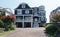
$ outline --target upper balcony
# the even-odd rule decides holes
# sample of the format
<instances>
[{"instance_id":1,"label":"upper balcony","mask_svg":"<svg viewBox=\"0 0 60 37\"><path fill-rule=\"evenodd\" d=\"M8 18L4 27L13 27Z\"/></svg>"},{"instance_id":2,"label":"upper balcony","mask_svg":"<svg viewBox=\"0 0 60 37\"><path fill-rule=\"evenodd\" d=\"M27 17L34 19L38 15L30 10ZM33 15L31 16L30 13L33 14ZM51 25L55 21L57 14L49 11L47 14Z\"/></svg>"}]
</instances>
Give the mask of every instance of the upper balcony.
<instances>
[{"instance_id":1,"label":"upper balcony","mask_svg":"<svg viewBox=\"0 0 60 37\"><path fill-rule=\"evenodd\" d=\"M16 22L33 22L33 18L30 16L17 16L16 18Z\"/></svg>"},{"instance_id":2,"label":"upper balcony","mask_svg":"<svg viewBox=\"0 0 60 37\"><path fill-rule=\"evenodd\" d=\"M32 19L28 20L25 20L17 19L16 22L33 22L33 20Z\"/></svg>"}]
</instances>

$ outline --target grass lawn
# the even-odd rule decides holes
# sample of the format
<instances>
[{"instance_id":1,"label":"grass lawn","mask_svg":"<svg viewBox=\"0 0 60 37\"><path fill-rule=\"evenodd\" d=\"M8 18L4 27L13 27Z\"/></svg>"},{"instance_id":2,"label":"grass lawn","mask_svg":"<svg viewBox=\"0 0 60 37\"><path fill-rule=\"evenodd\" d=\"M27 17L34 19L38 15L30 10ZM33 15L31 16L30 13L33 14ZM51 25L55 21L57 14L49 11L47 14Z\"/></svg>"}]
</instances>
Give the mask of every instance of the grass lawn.
<instances>
[{"instance_id":1,"label":"grass lawn","mask_svg":"<svg viewBox=\"0 0 60 37\"><path fill-rule=\"evenodd\" d=\"M12 31L8 31L0 33L0 36L2 36L10 33Z\"/></svg>"}]
</instances>

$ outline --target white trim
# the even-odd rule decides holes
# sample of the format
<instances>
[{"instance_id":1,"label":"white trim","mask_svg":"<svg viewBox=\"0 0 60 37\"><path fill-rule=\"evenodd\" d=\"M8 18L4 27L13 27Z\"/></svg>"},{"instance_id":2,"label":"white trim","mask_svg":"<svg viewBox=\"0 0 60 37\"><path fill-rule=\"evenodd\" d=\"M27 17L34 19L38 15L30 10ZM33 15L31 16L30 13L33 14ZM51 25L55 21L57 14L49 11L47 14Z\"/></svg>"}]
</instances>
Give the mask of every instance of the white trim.
<instances>
[{"instance_id":1,"label":"white trim","mask_svg":"<svg viewBox=\"0 0 60 37\"><path fill-rule=\"evenodd\" d=\"M32 27L32 21L31 23L31 29Z\"/></svg>"},{"instance_id":2,"label":"white trim","mask_svg":"<svg viewBox=\"0 0 60 37\"><path fill-rule=\"evenodd\" d=\"M24 29L24 22L22 22L23 24L22 23Z\"/></svg>"},{"instance_id":3,"label":"white trim","mask_svg":"<svg viewBox=\"0 0 60 37\"><path fill-rule=\"evenodd\" d=\"M38 21L38 19L36 18L33 20Z\"/></svg>"},{"instance_id":4,"label":"white trim","mask_svg":"<svg viewBox=\"0 0 60 37\"><path fill-rule=\"evenodd\" d=\"M22 14L22 10L17 10L17 15Z\"/></svg>"},{"instance_id":5,"label":"white trim","mask_svg":"<svg viewBox=\"0 0 60 37\"><path fill-rule=\"evenodd\" d=\"M23 3L22 8L25 8L25 5Z\"/></svg>"},{"instance_id":6,"label":"white trim","mask_svg":"<svg viewBox=\"0 0 60 37\"><path fill-rule=\"evenodd\" d=\"M29 10L25 10L25 13L28 14L29 14Z\"/></svg>"}]
</instances>

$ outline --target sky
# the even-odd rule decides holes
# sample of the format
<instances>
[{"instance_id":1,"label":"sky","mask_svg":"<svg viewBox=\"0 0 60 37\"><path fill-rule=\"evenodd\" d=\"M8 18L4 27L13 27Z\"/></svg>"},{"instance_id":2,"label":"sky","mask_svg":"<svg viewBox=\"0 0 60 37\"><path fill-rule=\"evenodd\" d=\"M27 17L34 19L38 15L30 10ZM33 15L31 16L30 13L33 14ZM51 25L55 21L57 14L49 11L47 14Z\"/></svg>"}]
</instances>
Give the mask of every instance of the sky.
<instances>
[{"instance_id":1,"label":"sky","mask_svg":"<svg viewBox=\"0 0 60 37\"><path fill-rule=\"evenodd\" d=\"M10 8L14 13L14 10L18 5L22 3L26 3L31 7L38 7L42 5L46 6L45 7L46 12L47 24L49 22L49 18L50 12L60 6L60 0L0 0L0 7L6 8Z\"/></svg>"}]
</instances>

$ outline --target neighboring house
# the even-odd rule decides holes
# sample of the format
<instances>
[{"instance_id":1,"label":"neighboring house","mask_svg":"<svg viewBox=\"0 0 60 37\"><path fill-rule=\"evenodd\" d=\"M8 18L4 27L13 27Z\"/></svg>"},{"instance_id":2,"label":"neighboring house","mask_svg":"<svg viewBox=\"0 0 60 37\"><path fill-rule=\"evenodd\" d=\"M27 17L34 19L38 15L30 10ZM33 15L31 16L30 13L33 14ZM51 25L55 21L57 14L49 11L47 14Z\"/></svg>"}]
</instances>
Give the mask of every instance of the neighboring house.
<instances>
[{"instance_id":1,"label":"neighboring house","mask_svg":"<svg viewBox=\"0 0 60 37\"><path fill-rule=\"evenodd\" d=\"M44 6L36 7L33 8L29 7L29 5L25 3L21 3L15 10L16 19L15 23L17 27L23 27L21 28L30 27L39 27L39 24L44 23L46 23L46 16L45 12L46 14L45 7Z\"/></svg>"},{"instance_id":2,"label":"neighboring house","mask_svg":"<svg viewBox=\"0 0 60 37\"><path fill-rule=\"evenodd\" d=\"M0 8L0 15L5 15L6 10L1 7Z\"/></svg>"},{"instance_id":3,"label":"neighboring house","mask_svg":"<svg viewBox=\"0 0 60 37\"><path fill-rule=\"evenodd\" d=\"M50 16L50 20L54 14L60 14L60 7L57 7L56 9L51 12L49 18ZM50 22L52 23L51 19Z\"/></svg>"},{"instance_id":4,"label":"neighboring house","mask_svg":"<svg viewBox=\"0 0 60 37\"><path fill-rule=\"evenodd\" d=\"M0 7L0 15L2 15L13 14L11 11L12 10L8 8L4 8Z\"/></svg>"}]
</instances>

